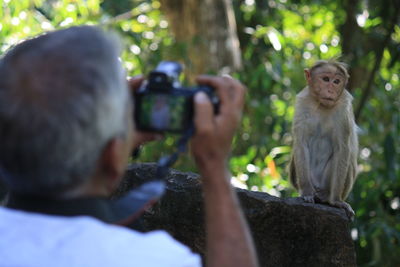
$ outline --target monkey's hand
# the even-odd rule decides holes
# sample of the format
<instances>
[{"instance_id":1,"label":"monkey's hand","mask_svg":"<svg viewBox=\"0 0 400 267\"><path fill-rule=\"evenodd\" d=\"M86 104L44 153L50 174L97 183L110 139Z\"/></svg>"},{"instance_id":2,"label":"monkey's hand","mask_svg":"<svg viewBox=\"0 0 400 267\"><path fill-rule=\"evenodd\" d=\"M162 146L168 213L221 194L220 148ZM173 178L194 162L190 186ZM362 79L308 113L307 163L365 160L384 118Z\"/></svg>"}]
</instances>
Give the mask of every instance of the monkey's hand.
<instances>
[{"instance_id":1,"label":"monkey's hand","mask_svg":"<svg viewBox=\"0 0 400 267\"><path fill-rule=\"evenodd\" d=\"M344 209L348 218L352 221L353 221L355 214L355 213L351 206L347 203L343 201L336 201L332 203L329 204L331 205L340 208Z\"/></svg>"},{"instance_id":2,"label":"monkey's hand","mask_svg":"<svg viewBox=\"0 0 400 267\"><path fill-rule=\"evenodd\" d=\"M302 197L305 202L310 203L315 203L314 196L315 195L303 195Z\"/></svg>"}]
</instances>

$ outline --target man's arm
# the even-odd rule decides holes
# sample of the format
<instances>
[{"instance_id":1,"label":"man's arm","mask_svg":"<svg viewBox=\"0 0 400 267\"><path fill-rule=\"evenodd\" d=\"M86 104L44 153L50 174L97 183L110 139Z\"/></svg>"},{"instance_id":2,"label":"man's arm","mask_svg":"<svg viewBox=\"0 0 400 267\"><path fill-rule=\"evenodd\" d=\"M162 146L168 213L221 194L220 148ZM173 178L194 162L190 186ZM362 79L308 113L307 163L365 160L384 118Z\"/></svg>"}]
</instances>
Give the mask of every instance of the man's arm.
<instances>
[{"instance_id":1,"label":"man's arm","mask_svg":"<svg viewBox=\"0 0 400 267\"><path fill-rule=\"evenodd\" d=\"M196 132L192 142L192 151L203 180L203 187L205 199L207 241L206 266L227 266L231 267L238 266L243 267L258 266L256 253L250 232L239 204L238 198L230 183L231 176L227 166L233 136L241 117L244 100L245 88L241 83L229 77L216 77L202 76L198 78L198 82L215 88L221 103L219 114L214 117L212 105L204 93L200 93L195 96L195 120Z\"/></svg>"}]
</instances>

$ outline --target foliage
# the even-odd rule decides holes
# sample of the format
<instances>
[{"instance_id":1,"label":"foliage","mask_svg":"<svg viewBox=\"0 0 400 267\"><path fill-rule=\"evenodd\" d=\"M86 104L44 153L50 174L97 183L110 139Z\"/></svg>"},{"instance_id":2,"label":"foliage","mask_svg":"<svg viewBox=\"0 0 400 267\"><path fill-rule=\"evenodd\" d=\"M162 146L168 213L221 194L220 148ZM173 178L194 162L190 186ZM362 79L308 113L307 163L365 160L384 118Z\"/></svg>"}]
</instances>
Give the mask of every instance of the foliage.
<instances>
[{"instance_id":1,"label":"foliage","mask_svg":"<svg viewBox=\"0 0 400 267\"><path fill-rule=\"evenodd\" d=\"M400 265L400 185L400 143L398 137L400 133L400 67L399 56L400 26L396 23L386 46L381 45L389 28L390 20L397 8L386 8L395 2L390 0L352 1L285 0L275 1L233 0L244 64L243 70L233 75L249 86L243 122L235 139L230 165L233 175L232 182L237 186L265 192L284 197L296 195L288 183L285 169L290 155L291 136L290 129L294 111L293 106L295 95L304 86L303 69L309 67L315 60L343 56L355 70L361 69L361 78L352 89L355 107L361 106L362 113L358 121L360 128L360 174L349 200L356 212L356 217L351 229L357 250L358 264L362 266L391 266ZM185 47L176 44L168 28L168 23L160 10L159 1L133 0L106 1L94 0L22 0L18 1L2 0L0 12L0 53L4 53L9 47L24 39L46 31L81 24L100 24L119 32L123 39L122 60L130 76L149 72L161 59L174 57L181 54L186 58ZM163 154L171 153L176 136L167 136L165 142L153 144L143 149L140 160L153 161ZM373 80L369 97L365 104L360 101L366 89L365 78L372 72L379 48L383 48L382 60ZM345 25L349 9L344 3L355 3L357 29L351 37L347 40ZM187 156L182 156L175 167L184 170L194 170L194 165ZM350 49L344 48L347 43L356 43Z\"/></svg>"}]
</instances>

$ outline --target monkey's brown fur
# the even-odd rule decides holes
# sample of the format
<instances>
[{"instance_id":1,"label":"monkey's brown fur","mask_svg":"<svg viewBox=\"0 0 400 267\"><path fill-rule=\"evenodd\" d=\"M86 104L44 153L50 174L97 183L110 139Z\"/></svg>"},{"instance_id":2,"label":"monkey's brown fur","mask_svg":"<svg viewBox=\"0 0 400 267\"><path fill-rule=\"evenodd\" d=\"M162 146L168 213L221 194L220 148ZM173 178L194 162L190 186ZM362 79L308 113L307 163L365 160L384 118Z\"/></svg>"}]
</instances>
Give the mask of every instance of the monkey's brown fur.
<instances>
[{"instance_id":1,"label":"monkey's brown fur","mask_svg":"<svg viewBox=\"0 0 400 267\"><path fill-rule=\"evenodd\" d=\"M352 106L352 96L345 88L349 76L344 64L334 61L319 61L309 70L305 70L308 86L301 91L296 97L295 113L292 132L294 140L291 161L289 165L291 182L305 200L314 203L315 201L325 203L345 209L350 218L355 214L350 205L344 202L351 190L356 178L357 171L358 141Z\"/></svg>"}]
</instances>

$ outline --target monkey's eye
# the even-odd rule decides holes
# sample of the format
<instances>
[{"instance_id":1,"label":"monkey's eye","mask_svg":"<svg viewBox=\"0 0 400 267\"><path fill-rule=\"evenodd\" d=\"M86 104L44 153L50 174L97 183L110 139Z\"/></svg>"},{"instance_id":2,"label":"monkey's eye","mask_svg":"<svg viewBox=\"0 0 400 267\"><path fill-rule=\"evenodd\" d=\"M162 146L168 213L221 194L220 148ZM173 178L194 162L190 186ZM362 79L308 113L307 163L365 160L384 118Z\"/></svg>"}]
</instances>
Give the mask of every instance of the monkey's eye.
<instances>
[{"instance_id":1,"label":"monkey's eye","mask_svg":"<svg viewBox=\"0 0 400 267\"><path fill-rule=\"evenodd\" d=\"M324 80L322 81L329 82L329 77L325 76L322 78Z\"/></svg>"},{"instance_id":2,"label":"monkey's eye","mask_svg":"<svg viewBox=\"0 0 400 267\"><path fill-rule=\"evenodd\" d=\"M335 79L334 82L336 84L340 84L341 81L339 79Z\"/></svg>"}]
</instances>

